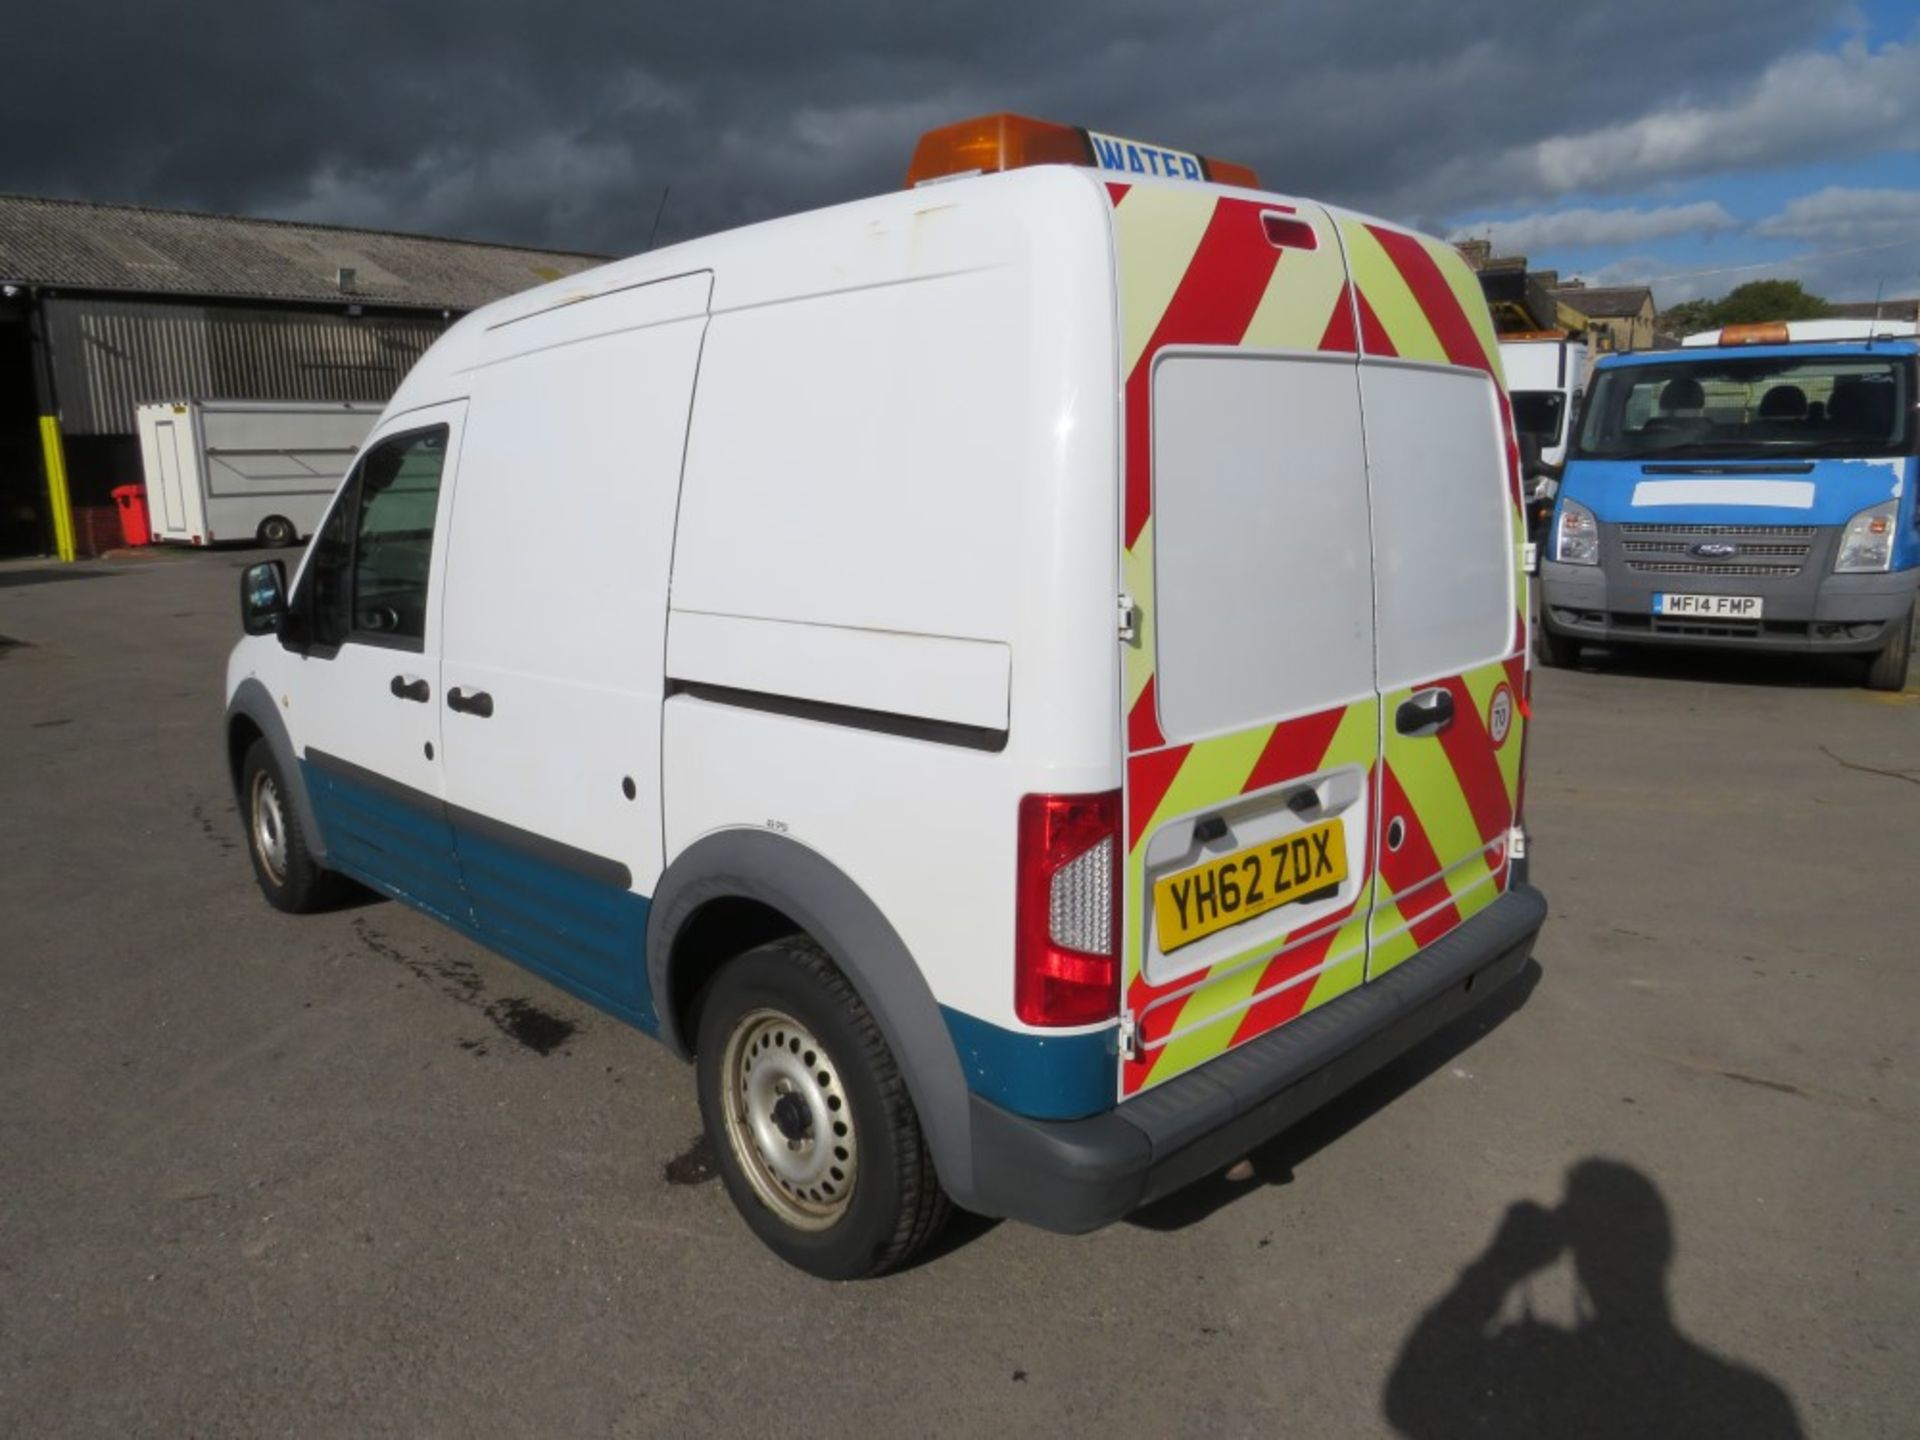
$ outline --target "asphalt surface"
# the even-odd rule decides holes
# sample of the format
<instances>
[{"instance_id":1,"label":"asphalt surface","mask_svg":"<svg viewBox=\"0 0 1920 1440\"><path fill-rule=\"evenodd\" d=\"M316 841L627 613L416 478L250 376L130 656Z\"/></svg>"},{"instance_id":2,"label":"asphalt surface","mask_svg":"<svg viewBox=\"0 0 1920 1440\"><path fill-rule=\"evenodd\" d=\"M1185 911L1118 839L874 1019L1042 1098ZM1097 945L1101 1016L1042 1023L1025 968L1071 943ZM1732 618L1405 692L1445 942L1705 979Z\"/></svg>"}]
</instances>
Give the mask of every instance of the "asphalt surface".
<instances>
[{"instance_id":1,"label":"asphalt surface","mask_svg":"<svg viewBox=\"0 0 1920 1440\"><path fill-rule=\"evenodd\" d=\"M221 684L244 552L0 569L0 1435L699 1435L704 1434L1913 1435L1920 1402L1915 1215L1920 689L1876 697L1806 664L1678 658L1538 676L1528 802L1536 878L1555 910L1532 970L1483 1018L1444 1035L1254 1157L1249 1179L1210 1181L1128 1222L1079 1240L974 1222L913 1271L870 1284L826 1285L784 1268L753 1241L702 1162L690 1075L650 1041L394 903L286 918L256 895L220 755Z\"/></svg>"}]
</instances>

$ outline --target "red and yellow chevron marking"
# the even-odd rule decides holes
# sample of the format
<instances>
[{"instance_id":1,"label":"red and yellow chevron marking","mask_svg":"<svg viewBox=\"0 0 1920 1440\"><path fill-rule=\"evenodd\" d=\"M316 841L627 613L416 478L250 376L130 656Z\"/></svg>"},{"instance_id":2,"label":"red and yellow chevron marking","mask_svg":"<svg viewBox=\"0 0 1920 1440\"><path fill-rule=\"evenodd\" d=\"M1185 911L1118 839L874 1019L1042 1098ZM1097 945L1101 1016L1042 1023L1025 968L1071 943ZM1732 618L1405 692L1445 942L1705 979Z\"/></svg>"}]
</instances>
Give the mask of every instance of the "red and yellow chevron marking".
<instances>
[{"instance_id":1,"label":"red and yellow chevron marking","mask_svg":"<svg viewBox=\"0 0 1920 1440\"><path fill-rule=\"evenodd\" d=\"M1365 968L1370 860L1364 856L1355 901L1259 946L1227 957L1207 969L1155 986L1145 974L1147 908L1144 903L1127 905L1123 936L1127 961L1126 1009L1137 1018L1138 1056L1125 1064L1122 1080L1125 1095L1180 1073L1361 983ZM1126 895L1146 894L1146 838L1167 821L1307 775L1349 766L1361 769L1371 795L1379 731L1378 703L1369 700L1190 745L1170 746L1132 756L1128 762L1128 841ZM1349 823L1371 825L1371 815Z\"/></svg>"},{"instance_id":2,"label":"red and yellow chevron marking","mask_svg":"<svg viewBox=\"0 0 1920 1440\"><path fill-rule=\"evenodd\" d=\"M1136 603L1139 643L1127 650L1125 700L1130 751L1163 746L1151 686L1156 667L1151 504L1151 375L1154 358L1165 347L1183 345L1253 346L1281 349L1354 350L1352 309L1333 223L1316 208L1229 198L1180 187L1111 185L1121 299L1121 356L1125 385L1124 584ZM1313 251L1276 249L1265 237L1258 215L1277 208L1313 225L1320 247Z\"/></svg>"},{"instance_id":3,"label":"red and yellow chevron marking","mask_svg":"<svg viewBox=\"0 0 1920 1440\"><path fill-rule=\"evenodd\" d=\"M1441 682L1454 689L1460 737L1421 751L1381 756L1381 704L1368 700L1197 743L1169 746L1156 720L1150 381L1155 357L1168 347L1198 345L1390 355L1484 368L1498 380L1498 352L1477 283L1449 247L1305 205L1230 199L1187 188L1112 184L1125 397L1124 584L1136 603L1137 641L1125 654L1128 844L1124 932L1125 1006L1135 1019L1138 1046L1121 1071L1123 1097L1176 1076L1365 982L1371 946L1401 960L1495 898L1506 881L1505 847L1519 781L1525 628L1522 612L1511 657ZM1233 797L1348 765L1364 772L1368 833L1377 838L1387 806L1409 817L1407 842L1390 857L1367 847L1355 900L1257 947L1156 987L1145 976L1145 842L1160 825ZM1265 239L1258 213L1277 208L1315 227L1318 250L1277 250ZM1484 716L1502 680L1512 687L1510 733L1499 748L1488 741ZM1510 424L1516 545L1525 534Z\"/></svg>"},{"instance_id":4,"label":"red and yellow chevron marking","mask_svg":"<svg viewBox=\"0 0 1920 1440\"><path fill-rule=\"evenodd\" d=\"M1526 534L1519 483L1518 453L1509 411L1503 404L1517 603L1509 654L1464 674L1436 677L1416 689L1441 684L1453 692L1456 720L1437 740L1408 740L1387 729L1381 788L1382 829L1397 816L1406 824L1406 838L1397 853L1380 844L1373 900L1369 978L1391 969L1497 898L1507 885L1506 840L1517 809L1523 736L1527 629L1522 549ZM1453 247L1374 222L1342 215L1338 222L1354 281L1363 355L1406 358L1480 369L1501 380L1498 345L1478 282ZM1495 692L1504 684L1510 695L1511 730L1497 746L1488 735L1487 719ZM1411 688L1382 697L1388 715L1412 692Z\"/></svg>"}]
</instances>

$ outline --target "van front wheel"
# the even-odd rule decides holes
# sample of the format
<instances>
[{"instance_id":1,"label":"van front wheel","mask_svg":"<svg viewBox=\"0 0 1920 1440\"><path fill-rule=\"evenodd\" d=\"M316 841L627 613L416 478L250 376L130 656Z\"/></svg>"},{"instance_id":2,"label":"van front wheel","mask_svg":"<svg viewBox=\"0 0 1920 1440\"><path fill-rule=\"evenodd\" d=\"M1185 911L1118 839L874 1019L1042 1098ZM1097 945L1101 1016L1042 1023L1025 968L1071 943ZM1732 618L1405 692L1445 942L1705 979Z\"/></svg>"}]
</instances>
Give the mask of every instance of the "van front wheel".
<instances>
[{"instance_id":1,"label":"van front wheel","mask_svg":"<svg viewBox=\"0 0 1920 1440\"><path fill-rule=\"evenodd\" d=\"M1912 640L1916 617L1915 610L1910 610L1903 623L1895 627L1885 646L1870 658L1866 672L1866 687L1877 691L1896 692L1904 689L1912 653Z\"/></svg>"},{"instance_id":2,"label":"van front wheel","mask_svg":"<svg viewBox=\"0 0 1920 1440\"><path fill-rule=\"evenodd\" d=\"M258 737L248 748L242 763L240 795L249 853L258 883L268 902L288 913L310 913L328 907L340 894L341 879L321 867L312 857L287 791L286 781L267 741Z\"/></svg>"},{"instance_id":3,"label":"van front wheel","mask_svg":"<svg viewBox=\"0 0 1920 1440\"><path fill-rule=\"evenodd\" d=\"M905 1264L939 1229L949 1210L904 1082L880 1031L856 992L817 943L794 935L750 951L721 968L702 1001L697 1044L697 1082L704 1125L730 1196L749 1226L767 1246L792 1265L825 1279L852 1279L877 1275Z\"/></svg>"}]
</instances>

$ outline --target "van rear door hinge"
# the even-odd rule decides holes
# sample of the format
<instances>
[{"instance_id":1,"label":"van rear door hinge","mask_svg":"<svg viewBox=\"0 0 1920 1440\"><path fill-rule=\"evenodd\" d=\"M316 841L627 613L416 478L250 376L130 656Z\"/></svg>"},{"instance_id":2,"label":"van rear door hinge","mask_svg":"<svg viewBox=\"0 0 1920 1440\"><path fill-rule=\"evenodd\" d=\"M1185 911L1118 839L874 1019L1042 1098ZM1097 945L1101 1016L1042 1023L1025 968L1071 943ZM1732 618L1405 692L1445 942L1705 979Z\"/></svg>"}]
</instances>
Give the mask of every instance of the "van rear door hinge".
<instances>
[{"instance_id":1,"label":"van rear door hinge","mask_svg":"<svg viewBox=\"0 0 1920 1440\"><path fill-rule=\"evenodd\" d=\"M1132 1013L1124 1011L1120 1014L1117 1035L1117 1047L1121 1059L1133 1060L1138 1058L1138 1037L1135 1019Z\"/></svg>"},{"instance_id":2,"label":"van rear door hinge","mask_svg":"<svg viewBox=\"0 0 1920 1440\"><path fill-rule=\"evenodd\" d=\"M1135 641L1138 635L1137 618L1137 608L1133 599L1129 594L1122 592L1117 596L1118 638L1123 642L1131 643Z\"/></svg>"}]
</instances>

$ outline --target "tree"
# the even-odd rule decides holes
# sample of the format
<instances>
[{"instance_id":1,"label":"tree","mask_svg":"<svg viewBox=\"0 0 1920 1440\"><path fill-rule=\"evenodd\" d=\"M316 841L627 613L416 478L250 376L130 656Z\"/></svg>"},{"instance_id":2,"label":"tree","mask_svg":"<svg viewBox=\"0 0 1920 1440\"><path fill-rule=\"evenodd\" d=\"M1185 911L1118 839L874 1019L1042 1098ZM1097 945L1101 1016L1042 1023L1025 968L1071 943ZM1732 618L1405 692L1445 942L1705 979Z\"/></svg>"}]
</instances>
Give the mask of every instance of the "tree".
<instances>
[{"instance_id":1,"label":"tree","mask_svg":"<svg viewBox=\"0 0 1920 1440\"><path fill-rule=\"evenodd\" d=\"M1710 324L1724 325L1757 322L1823 318L1833 314L1833 306L1824 298L1807 292L1798 280L1770 279L1749 282L1736 288L1712 306Z\"/></svg>"},{"instance_id":2,"label":"tree","mask_svg":"<svg viewBox=\"0 0 1920 1440\"><path fill-rule=\"evenodd\" d=\"M1834 314L1834 307L1824 298L1807 292L1798 280L1768 279L1745 283L1717 300L1696 299L1680 302L1660 314L1657 325L1665 333L1679 336L1735 324L1821 318Z\"/></svg>"},{"instance_id":3,"label":"tree","mask_svg":"<svg viewBox=\"0 0 1920 1440\"><path fill-rule=\"evenodd\" d=\"M1670 335L1681 336L1716 327L1712 315L1716 302L1699 298L1678 303L1659 315L1657 324L1660 330Z\"/></svg>"}]
</instances>

